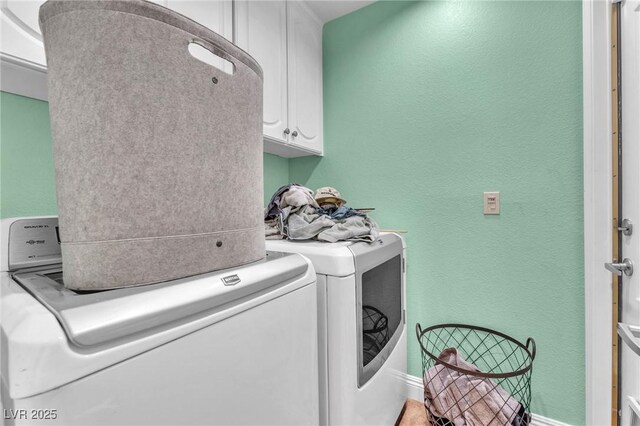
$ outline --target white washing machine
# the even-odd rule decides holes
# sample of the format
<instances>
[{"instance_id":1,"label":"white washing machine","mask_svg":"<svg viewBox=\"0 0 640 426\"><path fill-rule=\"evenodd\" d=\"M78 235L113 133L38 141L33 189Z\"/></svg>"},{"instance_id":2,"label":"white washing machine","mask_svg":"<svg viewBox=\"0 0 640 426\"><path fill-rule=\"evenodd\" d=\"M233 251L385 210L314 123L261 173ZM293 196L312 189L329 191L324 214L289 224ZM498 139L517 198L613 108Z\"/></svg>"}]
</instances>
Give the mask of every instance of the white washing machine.
<instances>
[{"instance_id":1,"label":"white washing machine","mask_svg":"<svg viewBox=\"0 0 640 426\"><path fill-rule=\"evenodd\" d=\"M304 254L311 260L317 273L318 289L320 388L320 423L332 425L394 425L402 410L409 390L406 381L407 347L405 305L405 247L403 239L396 234L384 234L372 243L368 243L267 240L267 250Z\"/></svg>"},{"instance_id":2,"label":"white washing machine","mask_svg":"<svg viewBox=\"0 0 640 426\"><path fill-rule=\"evenodd\" d=\"M159 284L97 292L73 292L63 287L55 218L3 220L1 295L1 395L3 420L7 424L117 425L160 424L180 425L249 424L294 425L317 424L319 420L318 397L317 299L316 277L312 266L304 256L270 252L265 260L244 266Z\"/></svg>"}]
</instances>

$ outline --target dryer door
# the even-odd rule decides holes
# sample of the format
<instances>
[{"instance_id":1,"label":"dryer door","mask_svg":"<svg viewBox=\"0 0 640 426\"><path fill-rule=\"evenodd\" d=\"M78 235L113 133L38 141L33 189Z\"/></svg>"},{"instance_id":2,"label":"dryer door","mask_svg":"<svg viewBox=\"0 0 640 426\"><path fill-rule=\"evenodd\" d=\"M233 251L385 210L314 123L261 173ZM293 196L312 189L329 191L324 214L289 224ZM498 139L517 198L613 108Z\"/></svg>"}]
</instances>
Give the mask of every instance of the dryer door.
<instances>
[{"instance_id":1,"label":"dryer door","mask_svg":"<svg viewBox=\"0 0 640 426\"><path fill-rule=\"evenodd\" d=\"M394 234L387 234L370 244L364 243L355 244L349 247L355 257L357 310L359 314L357 318L358 360L358 386L362 387L380 369L395 347L401 335L406 320L404 313L403 250L401 238Z\"/></svg>"}]
</instances>

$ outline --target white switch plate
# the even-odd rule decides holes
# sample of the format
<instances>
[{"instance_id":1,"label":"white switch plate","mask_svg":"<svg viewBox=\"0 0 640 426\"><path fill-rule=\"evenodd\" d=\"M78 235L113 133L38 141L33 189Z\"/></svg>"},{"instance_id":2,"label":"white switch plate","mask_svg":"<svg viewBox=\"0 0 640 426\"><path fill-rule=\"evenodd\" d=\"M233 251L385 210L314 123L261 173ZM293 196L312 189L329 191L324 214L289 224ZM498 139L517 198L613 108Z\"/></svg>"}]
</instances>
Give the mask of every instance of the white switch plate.
<instances>
[{"instance_id":1,"label":"white switch plate","mask_svg":"<svg viewBox=\"0 0 640 426\"><path fill-rule=\"evenodd\" d=\"M484 207L483 211L485 215L500 215L500 192L484 192Z\"/></svg>"}]
</instances>

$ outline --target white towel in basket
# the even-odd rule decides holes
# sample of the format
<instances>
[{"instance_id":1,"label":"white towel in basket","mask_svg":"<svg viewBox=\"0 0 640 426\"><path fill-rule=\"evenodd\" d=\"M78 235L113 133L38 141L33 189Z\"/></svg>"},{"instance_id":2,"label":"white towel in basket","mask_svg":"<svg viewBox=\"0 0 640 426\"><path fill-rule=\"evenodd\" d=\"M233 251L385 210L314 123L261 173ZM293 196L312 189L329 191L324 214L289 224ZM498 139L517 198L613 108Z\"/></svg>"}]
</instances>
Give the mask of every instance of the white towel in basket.
<instances>
[{"instance_id":1,"label":"white towel in basket","mask_svg":"<svg viewBox=\"0 0 640 426\"><path fill-rule=\"evenodd\" d=\"M521 408L520 403L514 399L501 387L490 379L462 373L451 369L441 364L438 364L426 371L424 378L424 398L425 407L434 415L447 420L456 426L487 426L510 425ZM464 360L455 348L447 348L437 357L442 361L465 370L476 372L481 372L476 366Z\"/></svg>"}]
</instances>

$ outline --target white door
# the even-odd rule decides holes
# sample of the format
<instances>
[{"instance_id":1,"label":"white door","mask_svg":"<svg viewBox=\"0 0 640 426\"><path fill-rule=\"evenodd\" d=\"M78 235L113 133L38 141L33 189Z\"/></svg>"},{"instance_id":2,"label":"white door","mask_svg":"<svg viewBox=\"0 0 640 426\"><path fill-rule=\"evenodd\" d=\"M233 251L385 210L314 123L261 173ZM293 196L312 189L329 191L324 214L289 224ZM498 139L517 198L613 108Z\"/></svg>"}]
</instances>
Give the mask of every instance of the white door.
<instances>
[{"instance_id":1,"label":"white door","mask_svg":"<svg viewBox=\"0 0 640 426\"><path fill-rule=\"evenodd\" d=\"M236 21L237 31L236 44L252 55L260 65L263 71L264 90L263 103L263 132L266 137L282 142L287 142L287 136L290 132L287 123L287 50L286 1L246 1L236 3Z\"/></svg>"},{"instance_id":2,"label":"white door","mask_svg":"<svg viewBox=\"0 0 640 426\"><path fill-rule=\"evenodd\" d=\"M621 426L640 425L640 348L635 352L632 348L640 342L640 0L627 0L621 3L621 38L620 42L622 67L621 72L622 124L621 128L622 146L622 218L629 218L636 227L630 235L622 235L622 256L634 262L635 270L631 276L623 275L620 292L621 322L619 329L622 339L620 343L620 396Z\"/></svg>"},{"instance_id":3,"label":"white door","mask_svg":"<svg viewBox=\"0 0 640 426\"><path fill-rule=\"evenodd\" d=\"M289 105L289 126L291 130L290 143L322 154L322 26L301 2L291 1L288 5L288 37Z\"/></svg>"}]
</instances>

